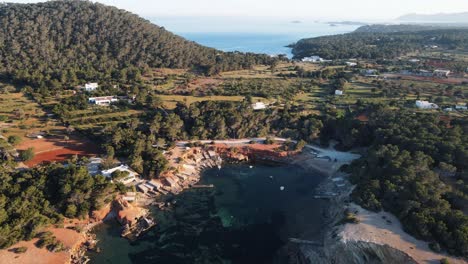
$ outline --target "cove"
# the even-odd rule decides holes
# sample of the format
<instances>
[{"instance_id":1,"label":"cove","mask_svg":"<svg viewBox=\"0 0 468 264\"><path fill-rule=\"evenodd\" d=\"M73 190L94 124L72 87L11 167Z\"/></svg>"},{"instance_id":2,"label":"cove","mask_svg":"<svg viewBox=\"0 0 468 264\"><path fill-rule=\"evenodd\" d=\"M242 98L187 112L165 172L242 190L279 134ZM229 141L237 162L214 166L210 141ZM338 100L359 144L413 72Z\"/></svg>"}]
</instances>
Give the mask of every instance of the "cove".
<instances>
[{"instance_id":1,"label":"cove","mask_svg":"<svg viewBox=\"0 0 468 264\"><path fill-rule=\"evenodd\" d=\"M119 236L119 226L115 223L106 223L94 229L102 252L88 254L92 263L233 263L272 263L280 257L279 251L290 239L307 234L308 239L320 239L322 234L324 201L314 198L314 189L325 177L314 171L307 171L297 166L289 165L272 165L256 164L252 166L244 164L232 164L219 169L215 168L203 171L200 185L215 186L211 188L191 188L176 196L168 198L171 205L169 210L153 212L158 225L139 240L131 243Z\"/></svg>"}]
</instances>

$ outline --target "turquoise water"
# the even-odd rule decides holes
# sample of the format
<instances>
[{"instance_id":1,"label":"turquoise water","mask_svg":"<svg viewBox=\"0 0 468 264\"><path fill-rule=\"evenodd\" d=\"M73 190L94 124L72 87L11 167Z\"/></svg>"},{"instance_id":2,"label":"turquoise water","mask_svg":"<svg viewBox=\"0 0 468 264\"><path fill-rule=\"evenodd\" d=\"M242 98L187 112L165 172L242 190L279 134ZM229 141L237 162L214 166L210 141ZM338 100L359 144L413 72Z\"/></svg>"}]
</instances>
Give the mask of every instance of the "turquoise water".
<instances>
[{"instance_id":1,"label":"turquoise water","mask_svg":"<svg viewBox=\"0 0 468 264\"><path fill-rule=\"evenodd\" d=\"M119 228L115 223L103 225L96 229L97 238L101 241L98 245L103 252L90 254L91 263L160 263L164 264L191 263L257 263L271 263L278 258L278 253L289 238L307 234L307 239L320 238L322 226L323 201L313 199L313 190L323 179L322 175L291 166L271 166L259 165L252 168L246 165L230 165L220 169L211 169L203 172L201 184L214 184L214 188L190 189L169 200L173 205L172 210L155 214L158 225L136 243L132 244L118 236Z\"/></svg>"},{"instance_id":2,"label":"turquoise water","mask_svg":"<svg viewBox=\"0 0 468 264\"><path fill-rule=\"evenodd\" d=\"M285 54L291 57L291 49L287 48L286 46L304 38L341 34L351 32L360 27L355 25L342 25L330 26L330 24L313 21L302 21L294 23L289 20L283 20L268 18L237 18L233 17L229 18L213 17L196 18L188 17L178 18L150 18L150 20L156 24L164 26L167 29L188 39L209 47L216 48L223 51L235 51L261 53L272 55Z\"/></svg>"}]
</instances>

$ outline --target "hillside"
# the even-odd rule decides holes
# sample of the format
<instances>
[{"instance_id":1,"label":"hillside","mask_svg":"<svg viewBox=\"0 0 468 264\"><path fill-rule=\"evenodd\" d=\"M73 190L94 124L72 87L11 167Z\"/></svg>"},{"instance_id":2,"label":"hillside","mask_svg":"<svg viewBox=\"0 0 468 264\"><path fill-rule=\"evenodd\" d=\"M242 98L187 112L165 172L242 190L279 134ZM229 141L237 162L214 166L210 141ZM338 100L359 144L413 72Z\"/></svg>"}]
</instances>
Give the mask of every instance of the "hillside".
<instances>
[{"instance_id":1,"label":"hillside","mask_svg":"<svg viewBox=\"0 0 468 264\"><path fill-rule=\"evenodd\" d=\"M19 81L23 81L33 85L57 86L57 83L75 84L76 79L117 78L123 79L134 78L144 69L149 67L192 68L202 73L211 74L227 70L247 68L256 63L265 63L271 60L267 55L228 53L205 47L184 39L129 12L112 7L85 1L56 1L34 4L0 4L0 59L0 71Z\"/></svg>"},{"instance_id":2,"label":"hillside","mask_svg":"<svg viewBox=\"0 0 468 264\"><path fill-rule=\"evenodd\" d=\"M395 26L376 25L361 27L354 32L346 34L303 39L289 46L293 48L294 59L300 59L309 56L317 55L327 59L347 59L352 58L375 59L389 59L397 57L407 53L424 49L428 46L437 46L452 50L460 49L465 51L468 47L468 29L456 28L434 28L430 26L417 26L399 25Z\"/></svg>"}]
</instances>

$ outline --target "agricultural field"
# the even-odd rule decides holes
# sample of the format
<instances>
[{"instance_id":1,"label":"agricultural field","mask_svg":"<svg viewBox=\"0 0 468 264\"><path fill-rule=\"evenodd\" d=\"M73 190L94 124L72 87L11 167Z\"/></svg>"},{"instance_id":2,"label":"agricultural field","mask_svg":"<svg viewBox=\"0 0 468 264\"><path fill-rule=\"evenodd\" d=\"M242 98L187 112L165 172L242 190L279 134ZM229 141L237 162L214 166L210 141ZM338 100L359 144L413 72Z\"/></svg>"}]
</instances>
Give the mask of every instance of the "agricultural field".
<instances>
[{"instance_id":1,"label":"agricultural field","mask_svg":"<svg viewBox=\"0 0 468 264\"><path fill-rule=\"evenodd\" d=\"M69 130L49 113L45 112L40 105L29 98L23 92L18 92L12 86L10 89L4 90L0 95L0 122L1 134L6 141L10 138L15 138L13 145L20 153L32 147L34 154L34 158L24 163L28 166L34 166L44 162L61 161L74 155L87 156L95 155L99 153L98 149L95 145Z\"/></svg>"}]
</instances>

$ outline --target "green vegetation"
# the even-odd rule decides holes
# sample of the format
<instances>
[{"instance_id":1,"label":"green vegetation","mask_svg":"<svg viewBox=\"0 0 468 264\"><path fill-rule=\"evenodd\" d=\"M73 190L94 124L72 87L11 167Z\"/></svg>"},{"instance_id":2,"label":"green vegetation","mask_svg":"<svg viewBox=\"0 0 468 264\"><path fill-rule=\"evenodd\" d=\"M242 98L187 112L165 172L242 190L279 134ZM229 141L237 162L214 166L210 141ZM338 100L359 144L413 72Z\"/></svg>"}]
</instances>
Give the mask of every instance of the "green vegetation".
<instances>
[{"instance_id":1,"label":"green vegetation","mask_svg":"<svg viewBox=\"0 0 468 264\"><path fill-rule=\"evenodd\" d=\"M16 135L12 135L8 137L8 142L14 146L19 144L19 142L20 144L22 140L21 137L20 137Z\"/></svg>"},{"instance_id":2,"label":"green vegetation","mask_svg":"<svg viewBox=\"0 0 468 264\"><path fill-rule=\"evenodd\" d=\"M347 34L332 36L327 36L307 39L303 39L292 45L294 57L299 59L307 56L317 55L327 59L348 59L352 58L373 59L392 59L410 52L425 50L427 46L438 46L453 50L461 49L468 50L468 30L464 29L436 29L434 30L413 31L385 32L366 32L358 31Z\"/></svg>"},{"instance_id":3,"label":"green vegetation","mask_svg":"<svg viewBox=\"0 0 468 264\"><path fill-rule=\"evenodd\" d=\"M373 110L368 109L369 122L364 125L351 121L353 117L345 118L334 124L335 135L340 141L343 147L369 146L368 154L351 164L352 182L358 185L351 196L365 208L378 211L384 209L396 215L402 222L407 231L419 238L437 243L452 254L468 256L468 217L462 211L468 199L466 193L468 177L467 175L468 143L466 132L466 121L454 122L449 129L444 122L440 122L438 114L418 114L404 110L395 111L387 107L377 107ZM449 185L440 170L440 166L447 168L449 164L456 168L457 185Z\"/></svg>"},{"instance_id":4,"label":"green vegetation","mask_svg":"<svg viewBox=\"0 0 468 264\"><path fill-rule=\"evenodd\" d=\"M50 232L44 232L38 235L39 240L36 242L36 246L40 248L46 248L50 251L53 252L57 252L64 251L67 249L63 243L57 240L55 236Z\"/></svg>"},{"instance_id":5,"label":"green vegetation","mask_svg":"<svg viewBox=\"0 0 468 264\"><path fill-rule=\"evenodd\" d=\"M2 60L0 71L6 78L31 85L39 90L57 90L63 85L74 86L85 80L97 80L112 79L124 82L141 79L141 74L153 67L188 68L211 75L222 71L248 68L257 63L267 64L275 60L266 55L227 53L202 46L177 36L131 13L111 7L86 1L74 0L70 1L53 1L35 4L3 4L0 8L0 22L3 26L0 32L1 43L0 48L0 56Z\"/></svg>"},{"instance_id":6,"label":"green vegetation","mask_svg":"<svg viewBox=\"0 0 468 264\"><path fill-rule=\"evenodd\" d=\"M30 147L30 148L27 149L23 151L21 151L20 156L21 160L25 161L29 161L33 159L35 155L34 153L34 149Z\"/></svg>"},{"instance_id":7,"label":"green vegetation","mask_svg":"<svg viewBox=\"0 0 468 264\"><path fill-rule=\"evenodd\" d=\"M116 189L104 176L90 177L86 168L72 164L66 166L54 164L23 171L13 171L6 164L2 164L0 172L0 248L5 248L21 240L28 240L36 236L43 227L49 224L60 224L63 220L63 216L78 218L86 217L92 210L98 209L106 203ZM60 246L53 243L49 236L41 237L40 244L51 250L60 250Z\"/></svg>"}]
</instances>

